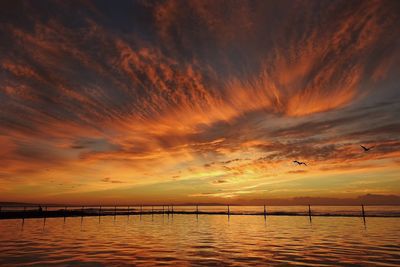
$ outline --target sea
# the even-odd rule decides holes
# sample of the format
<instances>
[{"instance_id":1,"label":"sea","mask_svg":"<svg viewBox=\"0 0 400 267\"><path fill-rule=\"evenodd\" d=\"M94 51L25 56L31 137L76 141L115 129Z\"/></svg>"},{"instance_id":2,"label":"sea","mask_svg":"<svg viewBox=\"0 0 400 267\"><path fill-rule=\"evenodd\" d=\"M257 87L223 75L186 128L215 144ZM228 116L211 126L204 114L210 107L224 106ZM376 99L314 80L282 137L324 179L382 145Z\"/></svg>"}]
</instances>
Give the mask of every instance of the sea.
<instances>
[{"instance_id":1,"label":"sea","mask_svg":"<svg viewBox=\"0 0 400 267\"><path fill-rule=\"evenodd\" d=\"M335 214L335 216L313 216L311 220L307 215L308 207L267 207L267 212L289 211L297 213L298 216L254 215L263 212L263 207L230 206L231 215L223 214L155 214L54 218L16 219L0 219L0 266L400 266L400 206L365 206L366 219L362 219L360 207L312 207L313 214ZM199 207L204 211L223 211L228 207ZM176 211L189 209L194 207L174 207Z\"/></svg>"}]
</instances>

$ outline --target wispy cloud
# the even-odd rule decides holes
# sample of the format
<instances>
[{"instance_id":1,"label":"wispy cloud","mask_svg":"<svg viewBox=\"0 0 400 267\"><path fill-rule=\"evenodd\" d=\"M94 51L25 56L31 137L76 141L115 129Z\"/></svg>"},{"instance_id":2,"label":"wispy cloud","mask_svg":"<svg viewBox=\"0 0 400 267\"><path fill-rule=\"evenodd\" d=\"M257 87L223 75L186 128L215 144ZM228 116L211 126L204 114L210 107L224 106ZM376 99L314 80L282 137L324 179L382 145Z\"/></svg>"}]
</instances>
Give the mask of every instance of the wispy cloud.
<instances>
[{"instance_id":1,"label":"wispy cloud","mask_svg":"<svg viewBox=\"0 0 400 267\"><path fill-rule=\"evenodd\" d=\"M396 115L400 111L398 90L399 40L399 15L396 1L275 2L265 1L172 1L158 2L122 1L114 13L100 3L60 2L46 1L46 8L29 2L22 5L10 2L1 3L0 46L0 69L0 132L1 158L0 183L17 197L26 195L27 185L39 188L49 177L48 169L63 182L83 180L85 184L76 189L83 194L103 190L105 185L119 184L125 188L174 180L179 183L159 192L174 192L181 197L211 191L216 197L233 196L240 191L244 194L260 194L267 189L251 189L252 185L284 182L316 175L324 176L347 171L369 172L378 169L391 170L398 167L400 125ZM298 170L290 163L295 159L308 161L310 168ZM197 181L199 189L195 193L184 181ZM359 149L359 144L375 146L368 154ZM214 192L215 187L225 191Z\"/></svg>"}]
</instances>

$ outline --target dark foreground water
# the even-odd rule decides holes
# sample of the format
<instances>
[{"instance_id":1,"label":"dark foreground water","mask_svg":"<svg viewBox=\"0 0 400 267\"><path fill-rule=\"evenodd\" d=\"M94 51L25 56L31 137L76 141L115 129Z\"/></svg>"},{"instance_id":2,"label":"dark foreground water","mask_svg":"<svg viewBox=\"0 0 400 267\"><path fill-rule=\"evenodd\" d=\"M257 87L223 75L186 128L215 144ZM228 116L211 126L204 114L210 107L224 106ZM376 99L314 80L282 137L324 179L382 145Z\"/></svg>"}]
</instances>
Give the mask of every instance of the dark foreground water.
<instances>
[{"instance_id":1,"label":"dark foreground water","mask_svg":"<svg viewBox=\"0 0 400 267\"><path fill-rule=\"evenodd\" d=\"M176 215L144 215L105 217L66 218L65 223L63 218L27 219L22 226L22 220L0 220L0 266L145 266L164 265L187 266L267 266L274 265L285 266L290 265L313 266L400 266L400 218L368 218L365 227L361 218L353 217L314 217L311 224L307 216L270 216L265 221L263 216L241 215L233 216L215 215Z\"/></svg>"}]
</instances>

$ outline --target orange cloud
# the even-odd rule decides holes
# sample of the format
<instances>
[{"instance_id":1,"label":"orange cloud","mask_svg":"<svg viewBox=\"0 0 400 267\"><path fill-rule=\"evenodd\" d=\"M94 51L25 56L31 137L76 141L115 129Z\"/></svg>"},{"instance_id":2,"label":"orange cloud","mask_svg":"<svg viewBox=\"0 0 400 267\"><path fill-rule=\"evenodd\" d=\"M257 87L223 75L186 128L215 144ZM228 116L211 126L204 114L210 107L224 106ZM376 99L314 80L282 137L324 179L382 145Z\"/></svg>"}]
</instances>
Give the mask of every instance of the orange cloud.
<instances>
[{"instance_id":1,"label":"orange cloud","mask_svg":"<svg viewBox=\"0 0 400 267\"><path fill-rule=\"evenodd\" d=\"M296 193L291 186L299 181L302 192L309 192L307 177L325 177L339 173L392 170L399 167L395 160L398 155L398 95L391 83L397 81L399 16L393 2L371 1L358 3L336 2L295 2L241 1L225 3L217 1L164 1L151 3L139 3L129 16L112 14L93 3L53 3L47 8L58 12L46 12L37 6L26 4L23 12L17 7L7 9L12 14L29 14L20 20L11 17L0 26L2 43L9 52L1 55L0 108L0 143L3 148L0 179L8 191L20 196L39 188L49 198L64 194L103 195L108 189L129 199L130 188L153 185L162 192L175 192L182 199L207 196L213 199L267 194L266 192ZM290 164L295 159L307 161L312 168L297 170ZM375 145L371 153L361 153L358 144ZM54 177L60 180L60 188L49 182Z\"/></svg>"}]
</instances>

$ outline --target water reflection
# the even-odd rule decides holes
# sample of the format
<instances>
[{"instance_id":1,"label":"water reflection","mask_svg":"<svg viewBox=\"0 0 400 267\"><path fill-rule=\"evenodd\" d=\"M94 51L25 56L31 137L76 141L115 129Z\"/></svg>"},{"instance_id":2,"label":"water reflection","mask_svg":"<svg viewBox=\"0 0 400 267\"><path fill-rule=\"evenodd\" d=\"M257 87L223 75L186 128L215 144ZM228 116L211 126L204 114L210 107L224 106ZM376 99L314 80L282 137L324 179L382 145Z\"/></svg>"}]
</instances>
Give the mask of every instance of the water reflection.
<instances>
[{"instance_id":1,"label":"water reflection","mask_svg":"<svg viewBox=\"0 0 400 267\"><path fill-rule=\"evenodd\" d=\"M128 221L126 216L112 216L99 218L95 217L71 217L64 223L64 218L30 219L23 220L22 230L16 220L0 220L0 266L20 266L24 264L35 264L40 266L52 264L61 265L85 264L90 265L154 265L158 264L179 265L226 265L230 266L247 265L307 265L311 266L332 265L388 265L395 266L400 264L400 246L398 242L400 227L399 218L369 218L367 231L362 222L362 218L322 217L314 217L311 225L307 216L292 217L288 216L268 216L186 215L174 214L173 219L166 214L131 215Z\"/></svg>"}]
</instances>

